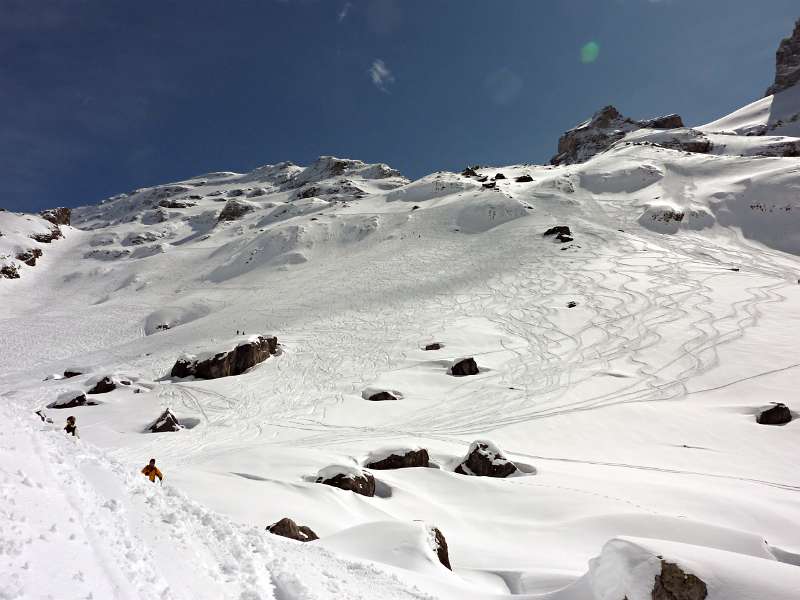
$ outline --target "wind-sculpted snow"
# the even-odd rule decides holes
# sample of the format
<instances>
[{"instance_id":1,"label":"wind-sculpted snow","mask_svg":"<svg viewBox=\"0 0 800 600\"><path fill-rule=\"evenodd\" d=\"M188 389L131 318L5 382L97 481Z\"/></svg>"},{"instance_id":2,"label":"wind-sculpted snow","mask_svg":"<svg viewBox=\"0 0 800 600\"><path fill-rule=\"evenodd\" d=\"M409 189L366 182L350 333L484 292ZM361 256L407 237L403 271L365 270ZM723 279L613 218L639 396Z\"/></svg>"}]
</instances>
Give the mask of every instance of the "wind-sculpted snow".
<instances>
[{"instance_id":1,"label":"wind-sculpted snow","mask_svg":"<svg viewBox=\"0 0 800 600\"><path fill-rule=\"evenodd\" d=\"M777 134L749 136L703 128L710 152L686 151L699 136L683 129L631 131L581 164L475 167L464 174L439 172L410 183L387 166L325 156L308 168L283 162L242 174L223 171L146 189L73 211L73 224L20 279L0 280L0 401L3 513L2 548L11 548L9 588L20 597L62 593L109 598L121 588L132 598L252 599L403 598L485 599L514 596L552 600L649 600L656 577L669 586L682 573L702 578L709 600L745 600L740 573L756 573L743 587L751 597L790 598L800 566L800 483L797 479L798 419L773 427L756 422L763 408L781 402L795 416L800 263L798 158L758 155L792 141ZM181 352L227 352L266 330L278 337L283 352L251 369L210 380L166 377ZM270 534L264 529L286 517L311 528L321 539L302 543ZM108 377L115 387L67 410L45 407L79 397ZM475 450L517 470L482 468L458 469ZM451 572L430 547L430 527L446 535ZM137 471L153 456L166 477L163 489ZM147 429L168 410L183 429L154 433ZM66 439L60 430L67 415L76 416L81 441ZM218 217L230 200L250 207L230 221ZM473 358L476 369L452 370L455 360ZM737 116L745 130L761 116Z\"/></svg>"}]
</instances>

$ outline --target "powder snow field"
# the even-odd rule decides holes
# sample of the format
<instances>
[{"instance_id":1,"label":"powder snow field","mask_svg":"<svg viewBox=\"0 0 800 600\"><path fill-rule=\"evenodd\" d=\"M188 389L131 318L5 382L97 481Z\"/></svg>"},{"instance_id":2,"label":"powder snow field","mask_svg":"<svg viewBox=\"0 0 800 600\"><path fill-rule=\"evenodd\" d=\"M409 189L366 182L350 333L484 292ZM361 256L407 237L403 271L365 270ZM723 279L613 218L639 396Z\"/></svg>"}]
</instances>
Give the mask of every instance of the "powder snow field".
<instances>
[{"instance_id":1,"label":"powder snow field","mask_svg":"<svg viewBox=\"0 0 800 600\"><path fill-rule=\"evenodd\" d=\"M124 195L73 212L73 225L47 249L47 260L0 284L0 418L0 554L1 598L278 598L539 598L562 600L644 600L662 556L705 579L710 600L797 599L800 588L800 496L798 420L780 427L756 424L757 410L779 401L798 411L800 306L800 158L748 156L764 138L737 134L762 122L759 102L702 129L735 139L718 154L695 154L639 143L641 130L585 163L559 167L522 165L478 169L478 175L504 174L490 190L475 179L441 171L411 183L387 166L325 158L305 169L285 162L242 175L223 171ZM211 381L167 377L178 356L227 349L257 333L276 334L283 351L239 376ZM376 496L368 498L314 482L318 471L337 464L354 473L387 448L427 448L435 467L375 472ZM476 439L491 439L521 471L506 479L469 477L452 472ZM43 423L32 413L71 389L84 392L102 376L130 383L91 397L100 405L45 411L54 423ZM284 516L311 527L322 539L301 545L263 531ZM436 525L447 538L453 572L440 565L421 522ZM167 407L189 427L177 433L143 432ZM455 359L474 356L481 373L455 378L447 370ZM560 244L541 234L553 225L569 225L575 241ZM155 456L165 484L151 484L138 471ZM60 430L68 413L77 417L81 439L66 438ZM398 401L372 402L364 398L380 390L397 392ZM783 103L795 87L772 98ZM60 379L65 369L83 374Z\"/></svg>"}]
</instances>

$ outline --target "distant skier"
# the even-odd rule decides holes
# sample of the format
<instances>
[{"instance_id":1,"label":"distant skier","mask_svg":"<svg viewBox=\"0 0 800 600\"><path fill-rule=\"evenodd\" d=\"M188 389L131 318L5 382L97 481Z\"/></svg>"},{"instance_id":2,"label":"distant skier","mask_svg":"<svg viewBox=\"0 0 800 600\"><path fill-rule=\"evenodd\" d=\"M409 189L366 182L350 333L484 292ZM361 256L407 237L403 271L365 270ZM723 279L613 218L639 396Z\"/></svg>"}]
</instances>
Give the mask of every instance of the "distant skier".
<instances>
[{"instance_id":1,"label":"distant skier","mask_svg":"<svg viewBox=\"0 0 800 600\"><path fill-rule=\"evenodd\" d=\"M76 424L76 420L74 416L68 416L64 430L67 434L79 438L78 432Z\"/></svg>"},{"instance_id":2,"label":"distant skier","mask_svg":"<svg viewBox=\"0 0 800 600\"><path fill-rule=\"evenodd\" d=\"M143 468L141 472L153 482L154 482L156 477L158 477L160 481L163 481L163 476L159 469L155 466L156 460L153 458L151 458L148 465Z\"/></svg>"}]
</instances>

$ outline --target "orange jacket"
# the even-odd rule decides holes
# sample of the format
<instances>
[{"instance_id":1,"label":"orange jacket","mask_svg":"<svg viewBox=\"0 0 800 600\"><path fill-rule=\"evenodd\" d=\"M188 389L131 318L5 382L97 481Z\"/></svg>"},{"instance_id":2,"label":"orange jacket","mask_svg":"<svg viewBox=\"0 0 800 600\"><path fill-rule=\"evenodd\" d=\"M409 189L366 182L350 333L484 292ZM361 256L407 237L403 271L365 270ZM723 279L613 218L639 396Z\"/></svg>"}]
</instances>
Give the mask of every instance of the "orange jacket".
<instances>
[{"instance_id":1,"label":"orange jacket","mask_svg":"<svg viewBox=\"0 0 800 600\"><path fill-rule=\"evenodd\" d=\"M150 479L151 482L154 482L157 476L160 480L163 479L162 474L158 468L154 466L148 464L143 468L141 472Z\"/></svg>"}]
</instances>

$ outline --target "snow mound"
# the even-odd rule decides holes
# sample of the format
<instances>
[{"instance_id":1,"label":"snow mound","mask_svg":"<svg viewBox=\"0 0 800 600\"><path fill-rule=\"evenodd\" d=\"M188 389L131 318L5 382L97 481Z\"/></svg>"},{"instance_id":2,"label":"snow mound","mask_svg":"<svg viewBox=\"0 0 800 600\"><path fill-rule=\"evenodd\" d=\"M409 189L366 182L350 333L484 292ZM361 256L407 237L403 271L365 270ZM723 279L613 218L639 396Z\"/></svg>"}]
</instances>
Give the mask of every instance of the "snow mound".
<instances>
[{"instance_id":1,"label":"snow mound","mask_svg":"<svg viewBox=\"0 0 800 600\"><path fill-rule=\"evenodd\" d=\"M654 184L663 179L664 175L664 169L654 164L644 163L639 160L616 160L612 168L608 168L607 163L592 162L580 171L580 186L595 194L618 193L632 193L643 189Z\"/></svg>"},{"instance_id":2,"label":"snow mound","mask_svg":"<svg viewBox=\"0 0 800 600\"><path fill-rule=\"evenodd\" d=\"M685 573L697 576L708 588L707 600L751 600L755 598L768 598L772 600L795 600L800 586L800 568L771 560L705 547L651 539L622 537L613 539L605 544L600 555L590 561L588 577L596 600L618 600L626 596L629 600L652 600L655 577L662 571L662 561L678 565Z\"/></svg>"}]
</instances>

